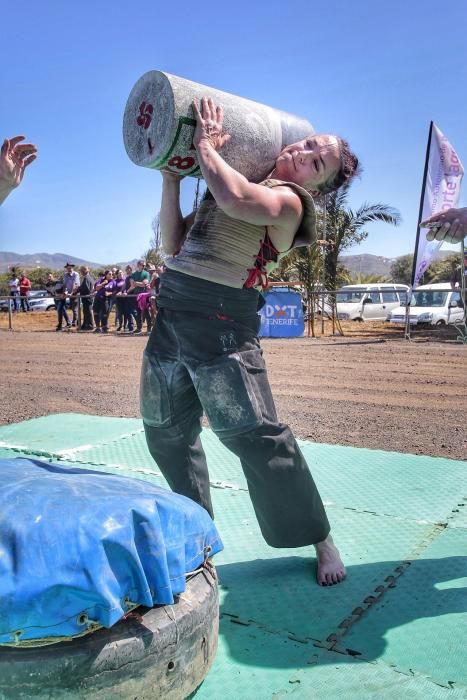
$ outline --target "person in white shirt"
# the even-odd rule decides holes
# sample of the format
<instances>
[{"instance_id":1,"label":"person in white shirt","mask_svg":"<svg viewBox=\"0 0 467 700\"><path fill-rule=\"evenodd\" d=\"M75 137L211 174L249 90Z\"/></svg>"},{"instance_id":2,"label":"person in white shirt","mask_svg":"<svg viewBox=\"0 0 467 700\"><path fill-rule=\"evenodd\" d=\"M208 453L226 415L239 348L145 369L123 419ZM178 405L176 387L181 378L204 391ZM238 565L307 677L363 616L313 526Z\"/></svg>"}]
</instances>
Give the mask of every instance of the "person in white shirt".
<instances>
[{"instance_id":1,"label":"person in white shirt","mask_svg":"<svg viewBox=\"0 0 467 700\"><path fill-rule=\"evenodd\" d=\"M9 294L11 298L11 305L13 312L20 310L20 296L19 279L14 271L8 281Z\"/></svg>"},{"instance_id":2,"label":"person in white shirt","mask_svg":"<svg viewBox=\"0 0 467 700\"><path fill-rule=\"evenodd\" d=\"M69 300L70 308L72 312L72 326L76 326L77 322L77 301L76 296L80 282L79 274L74 269L75 265L71 263L67 262L65 266L66 271L63 277L64 291Z\"/></svg>"}]
</instances>

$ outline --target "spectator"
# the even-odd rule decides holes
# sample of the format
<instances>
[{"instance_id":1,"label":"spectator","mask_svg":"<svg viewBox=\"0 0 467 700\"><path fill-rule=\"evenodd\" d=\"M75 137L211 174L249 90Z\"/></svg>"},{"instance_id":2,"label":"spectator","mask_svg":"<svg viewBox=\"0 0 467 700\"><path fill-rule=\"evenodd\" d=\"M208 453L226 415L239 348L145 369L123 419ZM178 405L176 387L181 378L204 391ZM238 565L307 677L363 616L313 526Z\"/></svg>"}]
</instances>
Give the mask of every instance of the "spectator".
<instances>
[{"instance_id":1,"label":"spectator","mask_svg":"<svg viewBox=\"0 0 467 700\"><path fill-rule=\"evenodd\" d=\"M57 313L57 323L56 330L57 332L62 331L63 322L65 319L66 327L67 329L71 329L71 322L66 309L66 303L67 297L63 278L55 281L54 292L54 296Z\"/></svg>"},{"instance_id":2,"label":"spectator","mask_svg":"<svg viewBox=\"0 0 467 700\"><path fill-rule=\"evenodd\" d=\"M21 311L27 312L30 310L28 298L30 294L31 288L31 282L23 272L19 280L20 300Z\"/></svg>"},{"instance_id":3,"label":"spectator","mask_svg":"<svg viewBox=\"0 0 467 700\"><path fill-rule=\"evenodd\" d=\"M136 319L136 296L127 294L132 284L132 277L133 269L131 265L127 265L125 269L125 285L123 290L121 293L121 301L123 312L123 330L131 333L134 329L134 323Z\"/></svg>"},{"instance_id":4,"label":"spectator","mask_svg":"<svg viewBox=\"0 0 467 700\"><path fill-rule=\"evenodd\" d=\"M76 295L80 282L79 274L74 269L75 265L71 263L67 262L65 266L66 271L63 278L63 282L66 295L69 299L70 308L72 312L72 326L76 326L77 320L77 302Z\"/></svg>"},{"instance_id":5,"label":"spectator","mask_svg":"<svg viewBox=\"0 0 467 700\"><path fill-rule=\"evenodd\" d=\"M5 139L1 148L0 155L0 205L13 190L20 185L23 178L26 167L36 159L37 148L32 144L21 144L20 142L24 140L25 136L16 136L10 139Z\"/></svg>"},{"instance_id":6,"label":"spectator","mask_svg":"<svg viewBox=\"0 0 467 700\"><path fill-rule=\"evenodd\" d=\"M130 286L128 290L128 295L134 296L133 308L136 307L136 333L141 333L142 330L143 316L141 309L136 303L136 298L138 294L147 291L150 281L150 276L148 271L144 269L145 267L145 261L140 259L137 263L137 269L132 273L131 278Z\"/></svg>"},{"instance_id":7,"label":"spectator","mask_svg":"<svg viewBox=\"0 0 467 700\"><path fill-rule=\"evenodd\" d=\"M151 298L151 291L146 291L138 294L136 298L137 300L137 306L141 316L141 323L142 325L145 321L147 325L147 332L150 333L152 325L151 304L150 300Z\"/></svg>"},{"instance_id":8,"label":"spectator","mask_svg":"<svg viewBox=\"0 0 467 700\"><path fill-rule=\"evenodd\" d=\"M20 308L20 302L19 297L20 293L19 280L15 272L13 271L8 282L9 294L11 298L11 307L13 312L19 312Z\"/></svg>"},{"instance_id":9,"label":"spectator","mask_svg":"<svg viewBox=\"0 0 467 700\"><path fill-rule=\"evenodd\" d=\"M155 323L154 322L157 310L156 305L156 298L158 290L160 283L160 278L157 271L157 267L151 265L147 268L151 275L149 289L150 287L149 308L151 319L151 324Z\"/></svg>"},{"instance_id":10,"label":"spectator","mask_svg":"<svg viewBox=\"0 0 467 700\"><path fill-rule=\"evenodd\" d=\"M47 280L45 284L45 288L50 296L54 296L55 286L57 281L52 273L48 273L47 278Z\"/></svg>"},{"instance_id":11,"label":"spectator","mask_svg":"<svg viewBox=\"0 0 467 700\"><path fill-rule=\"evenodd\" d=\"M85 266L81 266L80 269L81 277L81 281L77 291L80 296L83 312L83 321L80 330L85 331L89 331L94 329L94 325L92 309L93 299L92 297L94 289L94 280L90 273L89 267Z\"/></svg>"},{"instance_id":12,"label":"spectator","mask_svg":"<svg viewBox=\"0 0 467 700\"><path fill-rule=\"evenodd\" d=\"M101 333L101 332L108 333L108 320L110 304L110 298L114 292L115 284L113 278L113 274L111 270L105 270L104 275L96 282L95 286L96 294L95 294L93 307L94 313L94 319L96 327L94 332Z\"/></svg>"},{"instance_id":13,"label":"spectator","mask_svg":"<svg viewBox=\"0 0 467 700\"><path fill-rule=\"evenodd\" d=\"M109 317L114 305L115 303L116 305L116 300L115 295L112 295L109 299ZM111 271L114 282L117 278L118 271L119 267L113 266L115 267L109 268Z\"/></svg>"},{"instance_id":14,"label":"spectator","mask_svg":"<svg viewBox=\"0 0 467 700\"><path fill-rule=\"evenodd\" d=\"M154 284L154 286L156 293L156 298L159 293L159 289L161 280L161 276L165 270L165 266L163 265L158 265L160 266L156 266L156 276Z\"/></svg>"},{"instance_id":15,"label":"spectator","mask_svg":"<svg viewBox=\"0 0 467 700\"><path fill-rule=\"evenodd\" d=\"M124 320L124 306L125 298L123 294L125 290L126 281L124 273L122 269L118 269L116 274L114 294L113 299L116 307L115 322L117 332L122 331Z\"/></svg>"}]
</instances>

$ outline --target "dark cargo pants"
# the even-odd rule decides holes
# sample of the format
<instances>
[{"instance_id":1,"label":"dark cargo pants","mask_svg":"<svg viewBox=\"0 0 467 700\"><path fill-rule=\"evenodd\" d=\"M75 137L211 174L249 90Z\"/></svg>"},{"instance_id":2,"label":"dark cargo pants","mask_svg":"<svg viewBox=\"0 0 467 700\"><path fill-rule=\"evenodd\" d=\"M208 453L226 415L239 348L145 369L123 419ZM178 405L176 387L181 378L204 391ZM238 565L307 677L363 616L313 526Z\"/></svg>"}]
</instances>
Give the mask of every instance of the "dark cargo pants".
<instances>
[{"instance_id":1,"label":"dark cargo pants","mask_svg":"<svg viewBox=\"0 0 467 700\"><path fill-rule=\"evenodd\" d=\"M258 317L256 313L246 322L204 317L162 308L158 313L153 331L144 354L141 378L140 401L148 448L172 489L198 502L213 516L207 464L200 438L202 411L207 415L210 425L224 445L240 458L260 528L267 543L275 547L298 547L325 540L330 528L323 505L306 462L288 426L278 423L274 404L257 335Z\"/></svg>"}]
</instances>

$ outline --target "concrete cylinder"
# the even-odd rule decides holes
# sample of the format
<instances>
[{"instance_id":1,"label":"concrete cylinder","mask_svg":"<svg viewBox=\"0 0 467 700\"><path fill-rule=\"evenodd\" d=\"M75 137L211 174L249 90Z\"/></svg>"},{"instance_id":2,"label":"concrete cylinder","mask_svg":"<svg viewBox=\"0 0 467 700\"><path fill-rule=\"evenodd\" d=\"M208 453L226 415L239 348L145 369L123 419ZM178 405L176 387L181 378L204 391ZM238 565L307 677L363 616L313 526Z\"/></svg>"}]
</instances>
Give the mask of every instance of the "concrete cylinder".
<instances>
[{"instance_id":1,"label":"concrete cylinder","mask_svg":"<svg viewBox=\"0 0 467 700\"><path fill-rule=\"evenodd\" d=\"M314 132L312 125L304 119L259 103L160 71L149 71L140 78L132 89L125 108L123 124L123 137L127 154L136 165L157 169L165 168L186 176L202 177L192 140L196 124L191 103L194 98L199 102L203 96L212 97L216 105L222 105L224 112L224 131L232 136L221 152L222 158L251 181L259 182L272 171L276 159L283 147L300 140Z\"/></svg>"}]
</instances>

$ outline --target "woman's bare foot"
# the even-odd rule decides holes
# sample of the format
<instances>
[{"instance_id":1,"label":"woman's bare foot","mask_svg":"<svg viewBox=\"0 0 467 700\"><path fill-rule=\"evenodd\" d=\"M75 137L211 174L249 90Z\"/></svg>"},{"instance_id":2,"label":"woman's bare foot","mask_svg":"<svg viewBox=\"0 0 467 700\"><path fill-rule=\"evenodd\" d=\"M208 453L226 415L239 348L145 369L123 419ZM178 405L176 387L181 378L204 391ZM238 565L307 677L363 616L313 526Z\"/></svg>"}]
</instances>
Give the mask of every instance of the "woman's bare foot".
<instances>
[{"instance_id":1,"label":"woman's bare foot","mask_svg":"<svg viewBox=\"0 0 467 700\"><path fill-rule=\"evenodd\" d=\"M318 561L317 578L319 585L327 586L336 584L344 580L346 576L346 570L340 557L338 550L333 542L331 535L327 535L329 536L323 541L314 545L316 552Z\"/></svg>"}]
</instances>

